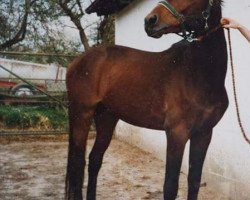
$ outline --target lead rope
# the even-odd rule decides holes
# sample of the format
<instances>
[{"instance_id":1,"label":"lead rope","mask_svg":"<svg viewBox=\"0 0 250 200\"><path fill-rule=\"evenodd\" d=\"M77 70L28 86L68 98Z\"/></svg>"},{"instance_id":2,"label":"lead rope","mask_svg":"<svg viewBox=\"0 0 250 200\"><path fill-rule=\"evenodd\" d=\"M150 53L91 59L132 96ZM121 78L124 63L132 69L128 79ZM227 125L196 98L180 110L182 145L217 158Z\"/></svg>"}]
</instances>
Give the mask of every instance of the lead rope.
<instances>
[{"instance_id":1,"label":"lead rope","mask_svg":"<svg viewBox=\"0 0 250 200\"><path fill-rule=\"evenodd\" d=\"M250 140L247 136L245 131L243 125L240 115L240 111L238 101L236 89L236 85L235 70L233 58L232 48L231 37L230 30L231 29L227 28L228 35L229 49L230 55L231 71L232 75L233 91L235 104L237 116L238 123L242 134L243 134L243 136L247 143L250 144Z\"/></svg>"}]
</instances>

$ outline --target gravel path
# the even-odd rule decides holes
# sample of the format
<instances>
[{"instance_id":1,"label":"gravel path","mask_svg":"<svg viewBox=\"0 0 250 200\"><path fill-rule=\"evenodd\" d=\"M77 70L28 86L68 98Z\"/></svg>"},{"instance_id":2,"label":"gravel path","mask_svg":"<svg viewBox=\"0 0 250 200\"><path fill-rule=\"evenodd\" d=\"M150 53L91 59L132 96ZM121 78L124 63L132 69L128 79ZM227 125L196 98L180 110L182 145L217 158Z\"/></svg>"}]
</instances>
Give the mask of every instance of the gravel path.
<instances>
[{"instance_id":1,"label":"gravel path","mask_svg":"<svg viewBox=\"0 0 250 200\"><path fill-rule=\"evenodd\" d=\"M56 141L52 142L46 141L17 141L8 143L0 143L0 200L48 200L63 199L64 191L64 185L67 151L67 142L63 141ZM164 176L164 163L151 155L136 148L114 139L110 147L105 155L104 163L99 176L97 199L102 200L131 200L148 199L157 200L162 199L162 188ZM209 190L209 186L201 188L200 196L200 200L227 200ZM186 175L181 174L179 195L178 200L182 200L186 199ZM90 149L93 143L93 138L88 141L88 149ZM84 183L84 189L86 189L86 183Z\"/></svg>"}]
</instances>

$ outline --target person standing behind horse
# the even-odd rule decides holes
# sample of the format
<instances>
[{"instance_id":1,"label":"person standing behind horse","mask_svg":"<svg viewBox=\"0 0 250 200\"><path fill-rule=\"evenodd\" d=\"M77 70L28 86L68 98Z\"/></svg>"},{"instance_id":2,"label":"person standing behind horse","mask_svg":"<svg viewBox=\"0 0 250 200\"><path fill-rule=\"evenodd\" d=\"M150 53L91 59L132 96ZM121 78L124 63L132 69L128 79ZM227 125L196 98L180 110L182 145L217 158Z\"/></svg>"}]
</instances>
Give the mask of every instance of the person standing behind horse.
<instances>
[{"instance_id":1,"label":"person standing behind horse","mask_svg":"<svg viewBox=\"0 0 250 200\"><path fill-rule=\"evenodd\" d=\"M221 19L221 24L223 28L229 28L238 29L241 33L248 41L249 43L250 41L250 30L248 29L244 26L235 20L233 19L224 17L224 18Z\"/></svg>"}]
</instances>

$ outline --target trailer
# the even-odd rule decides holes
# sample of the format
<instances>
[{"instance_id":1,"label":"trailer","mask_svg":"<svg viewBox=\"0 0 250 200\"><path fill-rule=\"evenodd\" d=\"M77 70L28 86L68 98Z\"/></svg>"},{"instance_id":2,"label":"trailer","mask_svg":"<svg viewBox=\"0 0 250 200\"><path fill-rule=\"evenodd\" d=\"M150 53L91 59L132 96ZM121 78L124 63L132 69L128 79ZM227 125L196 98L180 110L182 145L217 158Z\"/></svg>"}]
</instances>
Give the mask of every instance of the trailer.
<instances>
[{"instance_id":1,"label":"trailer","mask_svg":"<svg viewBox=\"0 0 250 200\"><path fill-rule=\"evenodd\" d=\"M16 96L30 96L37 95L39 92L35 88L28 84L23 82L14 75L12 74L16 74L26 80L33 84L37 87L45 91L55 93L62 92L66 92L65 80L66 72L66 68L63 67L57 64L50 64L46 65L37 63L27 62L15 60L7 59L0 58L0 65L6 69L0 68L0 92L3 93Z\"/></svg>"}]
</instances>

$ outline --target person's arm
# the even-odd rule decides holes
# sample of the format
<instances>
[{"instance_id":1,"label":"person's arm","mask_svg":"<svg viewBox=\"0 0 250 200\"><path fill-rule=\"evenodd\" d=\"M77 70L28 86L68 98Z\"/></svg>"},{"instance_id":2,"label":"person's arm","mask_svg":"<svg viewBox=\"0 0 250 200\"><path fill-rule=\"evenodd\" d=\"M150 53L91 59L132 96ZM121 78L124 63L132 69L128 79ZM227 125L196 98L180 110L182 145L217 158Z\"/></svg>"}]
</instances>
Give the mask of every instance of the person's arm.
<instances>
[{"instance_id":1,"label":"person's arm","mask_svg":"<svg viewBox=\"0 0 250 200\"><path fill-rule=\"evenodd\" d=\"M250 42L250 30L249 30L245 27L243 26L241 26L237 29L242 33L243 37L244 35L246 39Z\"/></svg>"},{"instance_id":2,"label":"person's arm","mask_svg":"<svg viewBox=\"0 0 250 200\"><path fill-rule=\"evenodd\" d=\"M222 17L221 22L222 27L227 28L229 28L238 29L245 38L250 42L250 30L249 30L244 26L240 24L240 23L235 20L228 18L223 18Z\"/></svg>"}]
</instances>

